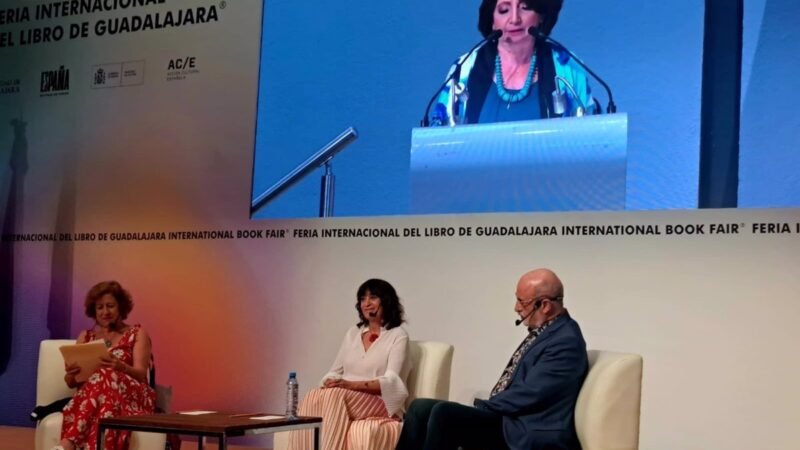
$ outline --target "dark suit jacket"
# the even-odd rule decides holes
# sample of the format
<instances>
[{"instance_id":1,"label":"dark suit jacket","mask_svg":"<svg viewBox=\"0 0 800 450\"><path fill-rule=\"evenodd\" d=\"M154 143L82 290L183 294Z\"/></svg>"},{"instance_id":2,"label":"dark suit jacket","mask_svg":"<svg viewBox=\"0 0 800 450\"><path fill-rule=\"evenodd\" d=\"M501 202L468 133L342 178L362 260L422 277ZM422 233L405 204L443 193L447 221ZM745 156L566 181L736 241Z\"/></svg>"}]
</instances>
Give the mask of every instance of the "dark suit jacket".
<instances>
[{"instance_id":1,"label":"dark suit jacket","mask_svg":"<svg viewBox=\"0 0 800 450\"><path fill-rule=\"evenodd\" d=\"M579 325L565 312L537 338L521 359L506 390L487 400L476 400L475 407L492 411L503 416L503 432L507 444L511 450L530 450L581 449L574 427L574 412L577 398L588 369L588 359L585 343Z\"/></svg>"}]
</instances>

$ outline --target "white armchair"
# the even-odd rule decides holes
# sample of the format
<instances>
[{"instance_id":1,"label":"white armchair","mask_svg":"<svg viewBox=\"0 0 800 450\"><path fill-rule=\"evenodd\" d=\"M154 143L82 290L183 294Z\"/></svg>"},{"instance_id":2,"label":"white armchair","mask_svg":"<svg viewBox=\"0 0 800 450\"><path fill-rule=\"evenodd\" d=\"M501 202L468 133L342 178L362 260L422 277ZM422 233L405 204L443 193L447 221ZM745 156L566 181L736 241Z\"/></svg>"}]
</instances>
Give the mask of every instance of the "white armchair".
<instances>
[{"instance_id":1,"label":"white armchair","mask_svg":"<svg viewBox=\"0 0 800 450\"><path fill-rule=\"evenodd\" d=\"M406 403L407 407L415 398L432 398L446 400L449 395L451 368L454 349L452 345L440 342L426 341L410 341L409 348L409 357L412 367L407 379L406 385L409 393ZM273 450L284 450L288 448L289 433L275 433L273 444Z\"/></svg>"},{"instance_id":2,"label":"white armchair","mask_svg":"<svg viewBox=\"0 0 800 450\"><path fill-rule=\"evenodd\" d=\"M409 355L412 365L406 384L409 394L406 404L407 407L415 398L429 398L447 400L449 396L452 360L454 349L452 345L440 342L428 341L410 341L409 348Z\"/></svg>"},{"instance_id":3,"label":"white armchair","mask_svg":"<svg viewBox=\"0 0 800 450\"><path fill-rule=\"evenodd\" d=\"M640 355L599 350L589 350L590 369L579 394L575 411L575 423L578 436L583 450L638 450L643 361Z\"/></svg>"},{"instance_id":4,"label":"white armchair","mask_svg":"<svg viewBox=\"0 0 800 450\"><path fill-rule=\"evenodd\" d=\"M74 395L74 390L68 388L64 381L65 372L63 359L59 350L62 345L74 344L75 340L43 340L40 345L37 375L36 405L47 405L60 399ZM49 450L59 444L63 417L60 412L48 415L38 423L35 432L35 450ZM129 450L160 450L165 448L166 434L133 432L131 436Z\"/></svg>"}]
</instances>

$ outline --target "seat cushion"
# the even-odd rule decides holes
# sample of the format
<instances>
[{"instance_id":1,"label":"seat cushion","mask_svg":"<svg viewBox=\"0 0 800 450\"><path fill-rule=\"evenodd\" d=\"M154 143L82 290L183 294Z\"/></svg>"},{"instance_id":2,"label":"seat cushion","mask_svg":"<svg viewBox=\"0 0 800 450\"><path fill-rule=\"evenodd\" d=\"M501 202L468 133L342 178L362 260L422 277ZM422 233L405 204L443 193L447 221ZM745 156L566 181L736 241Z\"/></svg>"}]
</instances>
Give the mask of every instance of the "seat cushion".
<instances>
[{"instance_id":1,"label":"seat cushion","mask_svg":"<svg viewBox=\"0 0 800 450\"><path fill-rule=\"evenodd\" d=\"M63 417L62 413L54 413L47 416L42 420L38 424L35 431L35 450L49 450L59 444Z\"/></svg>"},{"instance_id":2,"label":"seat cushion","mask_svg":"<svg viewBox=\"0 0 800 450\"><path fill-rule=\"evenodd\" d=\"M167 435L162 433L138 432L131 433L129 450L160 450L165 448L167 437Z\"/></svg>"}]
</instances>

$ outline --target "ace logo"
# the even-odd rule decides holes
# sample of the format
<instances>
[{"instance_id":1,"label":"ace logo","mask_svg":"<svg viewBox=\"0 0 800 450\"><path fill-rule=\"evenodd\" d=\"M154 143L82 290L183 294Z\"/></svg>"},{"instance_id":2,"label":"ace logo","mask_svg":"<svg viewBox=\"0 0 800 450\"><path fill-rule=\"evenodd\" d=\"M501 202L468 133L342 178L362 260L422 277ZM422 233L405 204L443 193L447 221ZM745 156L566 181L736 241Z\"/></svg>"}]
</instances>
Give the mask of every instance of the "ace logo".
<instances>
[{"instance_id":1,"label":"ace logo","mask_svg":"<svg viewBox=\"0 0 800 450\"><path fill-rule=\"evenodd\" d=\"M185 57L187 58L182 58L170 59L167 70L173 70L196 69L196 57Z\"/></svg>"},{"instance_id":2,"label":"ace logo","mask_svg":"<svg viewBox=\"0 0 800 450\"><path fill-rule=\"evenodd\" d=\"M197 58L194 56L188 56L184 57L174 58L169 60L167 68L167 81L181 81L186 79L189 77L200 73L198 67Z\"/></svg>"}]
</instances>

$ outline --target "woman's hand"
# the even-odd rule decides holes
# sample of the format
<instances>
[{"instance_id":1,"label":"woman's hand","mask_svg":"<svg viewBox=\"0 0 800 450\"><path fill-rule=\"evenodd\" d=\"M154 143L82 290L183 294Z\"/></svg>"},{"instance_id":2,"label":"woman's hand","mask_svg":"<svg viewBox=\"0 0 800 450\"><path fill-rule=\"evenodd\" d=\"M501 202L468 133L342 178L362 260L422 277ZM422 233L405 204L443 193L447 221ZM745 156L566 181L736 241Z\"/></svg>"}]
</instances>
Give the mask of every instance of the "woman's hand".
<instances>
[{"instance_id":1,"label":"woman's hand","mask_svg":"<svg viewBox=\"0 0 800 450\"><path fill-rule=\"evenodd\" d=\"M352 390L357 390L357 382L354 382L342 379L334 379L330 378L323 381L323 388L340 388Z\"/></svg>"},{"instance_id":2,"label":"woman's hand","mask_svg":"<svg viewBox=\"0 0 800 450\"><path fill-rule=\"evenodd\" d=\"M327 378L322 382L322 386L326 388L334 388L336 387L346 389L351 389L347 387L349 381L339 378Z\"/></svg>"},{"instance_id":3,"label":"woman's hand","mask_svg":"<svg viewBox=\"0 0 800 450\"><path fill-rule=\"evenodd\" d=\"M370 393L380 395L380 387L377 380L367 381L353 381L341 379L327 379L323 381L323 388L340 388L357 391Z\"/></svg>"},{"instance_id":4,"label":"woman's hand","mask_svg":"<svg viewBox=\"0 0 800 450\"><path fill-rule=\"evenodd\" d=\"M123 362L117 358L110 354L101 357L101 367L108 367L123 373L127 373L128 365Z\"/></svg>"},{"instance_id":5,"label":"woman's hand","mask_svg":"<svg viewBox=\"0 0 800 450\"><path fill-rule=\"evenodd\" d=\"M341 379L329 379L325 380L324 387L329 388L341 388L351 390L361 390L362 385L364 385L364 382L358 382Z\"/></svg>"},{"instance_id":6,"label":"woman's hand","mask_svg":"<svg viewBox=\"0 0 800 450\"><path fill-rule=\"evenodd\" d=\"M66 373L64 379L68 387L73 388L77 386L76 378L77 374L82 370L80 368L77 364L73 363L71 364L66 364L65 369Z\"/></svg>"},{"instance_id":7,"label":"woman's hand","mask_svg":"<svg viewBox=\"0 0 800 450\"><path fill-rule=\"evenodd\" d=\"M323 381L323 387L326 388L330 388L343 387L342 384L345 380L332 378L328 378Z\"/></svg>"}]
</instances>

